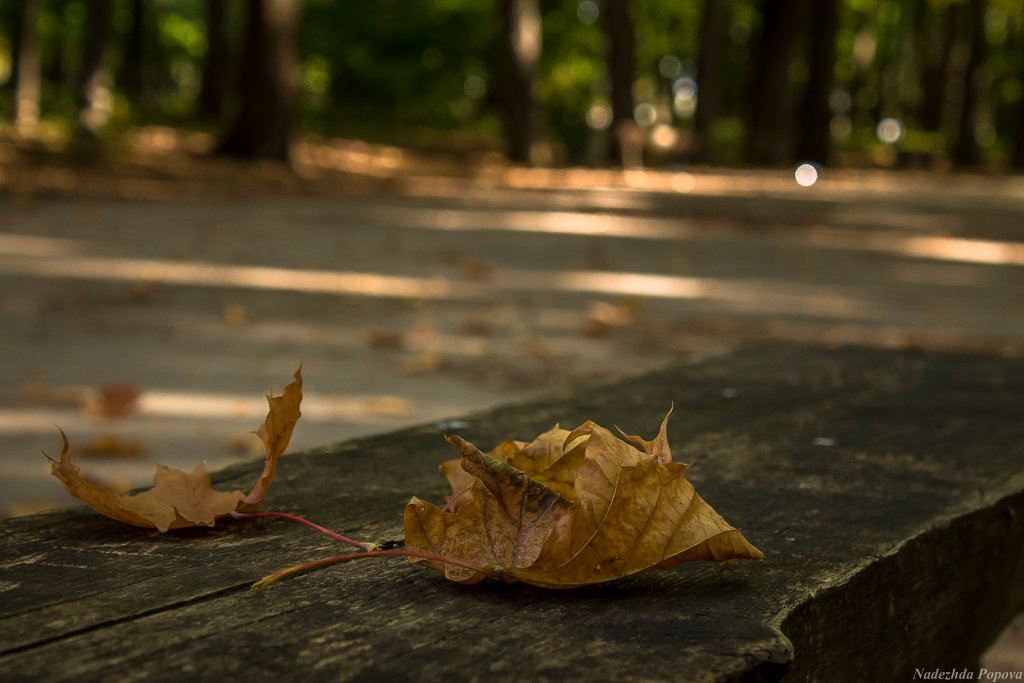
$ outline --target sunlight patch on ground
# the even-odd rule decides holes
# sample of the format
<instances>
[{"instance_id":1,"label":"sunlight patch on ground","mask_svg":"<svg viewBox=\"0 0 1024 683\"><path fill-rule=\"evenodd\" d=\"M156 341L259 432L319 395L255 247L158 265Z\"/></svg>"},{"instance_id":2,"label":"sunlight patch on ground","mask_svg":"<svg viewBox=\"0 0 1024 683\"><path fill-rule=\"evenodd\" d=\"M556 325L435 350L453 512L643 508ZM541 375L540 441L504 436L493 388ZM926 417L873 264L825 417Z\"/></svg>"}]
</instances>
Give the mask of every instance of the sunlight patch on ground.
<instances>
[{"instance_id":1,"label":"sunlight patch on ground","mask_svg":"<svg viewBox=\"0 0 1024 683\"><path fill-rule=\"evenodd\" d=\"M158 282L166 284L244 288L353 296L408 298L412 299L485 300L519 292L563 293L567 292L677 299L705 299L721 301L752 310L769 309L781 312L812 313L841 316L857 312L845 295L783 282L743 281L624 272L590 271L540 272L508 269L501 271L492 282L467 284L433 277L427 278L352 272L325 271L116 258L72 258L18 259L0 257L0 273L45 277Z\"/></svg>"},{"instance_id":2,"label":"sunlight patch on ground","mask_svg":"<svg viewBox=\"0 0 1024 683\"><path fill-rule=\"evenodd\" d=\"M504 269L489 282L466 283L434 277L414 277L352 272L341 272L116 258L71 258L21 259L0 256L0 274L60 278L157 282L165 284L242 288L355 296L464 301L487 301L522 293L577 293L689 300L699 299L719 302L734 310L822 315L829 317L870 316L871 310L854 292L776 280L735 280L596 270L544 272Z\"/></svg>"},{"instance_id":3,"label":"sunlight patch on ground","mask_svg":"<svg viewBox=\"0 0 1024 683\"><path fill-rule=\"evenodd\" d=\"M40 237L12 234L0 234L0 254L5 254L38 257L67 256L82 253L82 243L76 240L50 237Z\"/></svg>"},{"instance_id":4,"label":"sunlight patch on ground","mask_svg":"<svg viewBox=\"0 0 1024 683\"><path fill-rule=\"evenodd\" d=\"M500 231L629 238L651 240L682 239L700 236L707 239L736 239L737 229L721 221L702 219L699 225L690 218L635 217L568 211L495 211L440 209L428 210L387 207L379 209L377 218L401 223L404 227L453 231ZM895 231L866 231L823 226L780 230L766 223L766 230L756 236L775 244L842 250L881 252L909 258L992 265L1024 265L1024 244L1017 242L954 237L943 235L913 235ZM749 227L741 234L751 235Z\"/></svg>"},{"instance_id":5,"label":"sunlight patch on ground","mask_svg":"<svg viewBox=\"0 0 1024 683\"><path fill-rule=\"evenodd\" d=\"M239 394L213 393L189 391L146 391L138 397L138 409L130 417L188 418L242 420L252 421L254 430L267 413L267 399ZM306 422L333 422L374 417L390 417L408 419L418 413L415 405L409 399L383 394L319 395L311 394L302 397L302 419ZM54 425L96 426L107 423L82 418L78 411L65 408L42 408L38 409L0 409L0 433L25 432L48 433L55 431Z\"/></svg>"},{"instance_id":6,"label":"sunlight patch on ground","mask_svg":"<svg viewBox=\"0 0 1024 683\"><path fill-rule=\"evenodd\" d=\"M807 231L806 236L808 243L825 248L857 250L880 252L914 258L977 264L1009 266L1024 265L1024 243L940 236L905 235L891 232L867 232L859 230L843 230L821 227Z\"/></svg>"},{"instance_id":7,"label":"sunlight patch on ground","mask_svg":"<svg viewBox=\"0 0 1024 683\"><path fill-rule=\"evenodd\" d=\"M175 417L207 417L249 419L260 419L267 411L266 400L242 395L187 392L147 391L140 398L139 414ZM303 420L327 422L375 416L390 416L408 418L417 412L411 401L395 396L373 395L332 396L304 395L301 408Z\"/></svg>"},{"instance_id":8,"label":"sunlight patch on ground","mask_svg":"<svg viewBox=\"0 0 1024 683\"><path fill-rule=\"evenodd\" d=\"M834 289L830 291L818 286L808 287L786 282L757 280L741 281L632 273L612 273L596 271L568 272L552 278L553 288L610 295L684 299L704 299L717 302L734 311L765 313L784 313L841 318L855 317L866 318L872 315L872 307L852 293Z\"/></svg>"},{"instance_id":9,"label":"sunlight patch on ground","mask_svg":"<svg viewBox=\"0 0 1024 683\"><path fill-rule=\"evenodd\" d=\"M41 277L154 282L197 286L230 287L377 297L418 298L460 298L457 286L440 279L365 273L307 270L254 266L240 266L195 262L184 263L150 259L110 258L70 258L24 259L0 257L0 273Z\"/></svg>"},{"instance_id":10,"label":"sunlight patch on ground","mask_svg":"<svg viewBox=\"0 0 1024 683\"><path fill-rule=\"evenodd\" d=\"M243 420L251 423L252 429L256 429L268 410L266 399L242 395L179 391L154 391L143 391L137 409L130 418L199 418L203 420ZM329 423L380 417L408 419L417 414L417 407L409 400L398 396L384 395L353 394L344 396L304 395L301 409L304 421ZM113 427L116 423L83 418L78 410L63 407L0 409L0 434L23 433L56 434L56 424L69 429L81 430L106 425Z\"/></svg>"}]
</instances>

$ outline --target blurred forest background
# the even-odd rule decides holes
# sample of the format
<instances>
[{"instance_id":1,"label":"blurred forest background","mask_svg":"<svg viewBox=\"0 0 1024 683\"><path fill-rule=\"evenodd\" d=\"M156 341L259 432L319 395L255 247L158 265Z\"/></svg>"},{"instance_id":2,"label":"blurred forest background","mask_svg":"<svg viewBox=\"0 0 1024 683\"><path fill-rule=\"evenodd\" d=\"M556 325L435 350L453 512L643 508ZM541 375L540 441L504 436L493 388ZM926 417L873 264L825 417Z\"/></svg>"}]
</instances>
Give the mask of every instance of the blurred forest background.
<instances>
[{"instance_id":1,"label":"blurred forest background","mask_svg":"<svg viewBox=\"0 0 1024 683\"><path fill-rule=\"evenodd\" d=\"M1024 0L507 0L376 0L368 3L315 0L23 0L0 4L0 113L8 140L37 149L89 154L116 148L126 131L147 125L205 134L206 151L287 161L293 139L348 138L426 150L500 152L512 161L530 165L665 166L692 164L782 166L802 161L850 167L966 168L997 172L1024 168Z\"/></svg>"}]
</instances>

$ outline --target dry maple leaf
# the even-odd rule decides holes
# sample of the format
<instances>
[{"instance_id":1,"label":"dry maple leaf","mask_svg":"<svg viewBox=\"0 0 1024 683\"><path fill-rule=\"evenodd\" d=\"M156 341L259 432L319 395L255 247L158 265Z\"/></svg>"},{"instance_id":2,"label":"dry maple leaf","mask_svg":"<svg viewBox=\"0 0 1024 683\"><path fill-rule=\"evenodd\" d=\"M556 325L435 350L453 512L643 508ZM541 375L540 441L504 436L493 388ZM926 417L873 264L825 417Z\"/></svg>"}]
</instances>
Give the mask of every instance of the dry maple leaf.
<instances>
[{"instance_id":1,"label":"dry maple leaf","mask_svg":"<svg viewBox=\"0 0 1024 683\"><path fill-rule=\"evenodd\" d=\"M204 464L199 464L190 474L158 465L152 489L133 495L123 495L87 482L79 475L79 468L70 462L70 444L61 430L62 450L59 461L51 459L51 471L71 494L102 514L120 521L165 532L170 529L198 526L213 526L218 518L237 512L252 512L260 507L276 471L276 460L286 448L300 413L302 379L301 368L294 373L294 381L286 386L281 396L268 396L269 412L257 434L264 444L266 456L264 471L248 495L240 491L226 493L213 490Z\"/></svg>"},{"instance_id":2,"label":"dry maple leaf","mask_svg":"<svg viewBox=\"0 0 1024 683\"><path fill-rule=\"evenodd\" d=\"M643 450L615 437L610 431L589 421L570 432L556 426L530 443L505 441L487 455L457 436L447 439L461 450L461 460L445 462L441 467L454 488L444 511L414 496L405 509L405 540L407 549L435 556L410 558L411 562L428 565L455 582L475 583L489 576L550 588L571 588L611 580L648 569L669 569L684 561L758 559L764 556L720 516L697 494L684 475L686 465L672 462L666 434L668 414L654 440L626 436ZM476 569L445 563L444 558L456 559Z\"/></svg>"}]
</instances>

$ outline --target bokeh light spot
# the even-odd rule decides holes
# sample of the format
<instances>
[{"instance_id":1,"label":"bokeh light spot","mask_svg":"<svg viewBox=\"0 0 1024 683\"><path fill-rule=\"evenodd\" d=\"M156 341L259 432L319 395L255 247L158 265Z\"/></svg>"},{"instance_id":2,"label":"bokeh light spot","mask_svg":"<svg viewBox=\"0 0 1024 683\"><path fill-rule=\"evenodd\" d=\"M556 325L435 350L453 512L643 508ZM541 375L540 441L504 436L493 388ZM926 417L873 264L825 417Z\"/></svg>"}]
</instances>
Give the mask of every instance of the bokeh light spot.
<instances>
[{"instance_id":1,"label":"bokeh light spot","mask_svg":"<svg viewBox=\"0 0 1024 683\"><path fill-rule=\"evenodd\" d=\"M663 150L668 150L674 147L679 141L679 134L677 130L670 125L662 123L655 126L651 132L650 141L656 147Z\"/></svg>"},{"instance_id":2,"label":"bokeh light spot","mask_svg":"<svg viewBox=\"0 0 1024 683\"><path fill-rule=\"evenodd\" d=\"M600 9L597 3L592 0L581 0L578 5L577 10L577 17L582 23L589 24L595 23L599 17L600 13Z\"/></svg>"},{"instance_id":3,"label":"bokeh light spot","mask_svg":"<svg viewBox=\"0 0 1024 683\"><path fill-rule=\"evenodd\" d=\"M636 106L634 110L634 119L640 126L649 126L655 123L657 116L657 112L654 106L647 101Z\"/></svg>"},{"instance_id":4,"label":"bokeh light spot","mask_svg":"<svg viewBox=\"0 0 1024 683\"><path fill-rule=\"evenodd\" d=\"M682 64L678 57L670 54L666 54L660 59L658 65L660 74L664 77L669 79L673 79L681 75L682 71Z\"/></svg>"},{"instance_id":5,"label":"bokeh light spot","mask_svg":"<svg viewBox=\"0 0 1024 683\"><path fill-rule=\"evenodd\" d=\"M904 136L905 130L902 122L894 118L885 118L879 122L876 128L876 132L879 140L887 144L893 144L899 141Z\"/></svg>"},{"instance_id":6,"label":"bokeh light spot","mask_svg":"<svg viewBox=\"0 0 1024 683\"><path fill-rule=\"evenodd\" d=\"M803 163L796 168L794 176L797 183L803 187L810 187L816 183L819 175L818 170L813 164L807 163Z\"/></svg>"},{"instance_id":7,"label":"bokeh light spot","mask_svg":"<svg viewBox=\"0 0 1024 683\"><path fill-rule=\"evenodd\" d=\"M609 104L602 99L593 103L587 112L586 117L587 124L591 129L598 130L605 130L611 125L612 117L612 110Z\"/></svg>"},{"instance_id":8,"label":"bokeh light spot","mask_svg":"<svg viewBox=\"0 0 1024 683\"><path fill-rule=\"evenodd\" d=\"M696 109L697 103L697 86L696 82L692 77L684 75L674 81L672 85L673 95L673 108L677 116L687 118L693 115Z\"/></svg>"},{"instance_id":9,"label":"bokeh light spot","mask_svg":"<svg viewBox=\"0 0 1024 683\"><path fill-rule=\"evenodd\" d=\"M829 105L832 112L836 114L842 114L846 113L851 109L852 103L852 97L847 91L837 89L830 94L829 101Z\"/></svg>"},{"instance_id":10,"label":"bokeh light spot","mask_svg":"<svg viewBox=\"0 0 1024 683\"><path fill-rule=\"evenodd\" d=\"M837 139L843 139L848 137L852 133L853 127L850 117L844 114L839 114L831 118L830 125L830 131L833 137Z\"/></svg>"},{"instance_id":11,"label":"bokeh light spot","mask_svg":"<svg viewBox=\"0 0 1024 683\"><path fill-rule=\"evenodd\" d=\"M467 96L474 99L480 99L486 92L486 84L483 78L473 75L466 77L464 84L464 91Z\"/></svg>"}]
</instances>

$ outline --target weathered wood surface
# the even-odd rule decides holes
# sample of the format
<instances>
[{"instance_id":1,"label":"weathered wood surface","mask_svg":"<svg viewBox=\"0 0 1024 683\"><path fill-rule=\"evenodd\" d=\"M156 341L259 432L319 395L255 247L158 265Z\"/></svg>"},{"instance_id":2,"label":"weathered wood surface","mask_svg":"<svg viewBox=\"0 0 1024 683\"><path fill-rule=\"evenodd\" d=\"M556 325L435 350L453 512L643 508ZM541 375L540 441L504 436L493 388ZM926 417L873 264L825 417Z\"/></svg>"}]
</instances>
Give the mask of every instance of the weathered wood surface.
<instances>
[{"instance_id":1,"label":"weathered wood surface","mask_svg":"<svg viewBox=\"0 0 1024 683\"><path fill-rule=\"evenodd\" d=\"M669 435L677 460L695 462L687 473L703 496L766 555L761 562L742 562L724 573L707 563L645 574L597 587L564 592L495 584L464 588L401 559L355 562L287 579L260 595L248 589L253 581L277 569L342 551L332 539L282 520L264 520L164 535L119 524L79 507L0 523L0 680L115 680L245 679L546 680L911 680L915 669L974 667L979 654L1024 603L1024 360L784 346L755 348L604 387L508 407L446 425L430 425L284 457L265 509L297 513L353 537L380 541L401 538L401 509L413 493L440 502L445 484L435 467L456 454L440 434L456 432L487 450L504 438L528 439L556 423L571 427L588 419L651 436L671 401L676 404ZM261 466L249 463L214 475L217 485L246 488Z\"/></svg>"}]
</instances>

